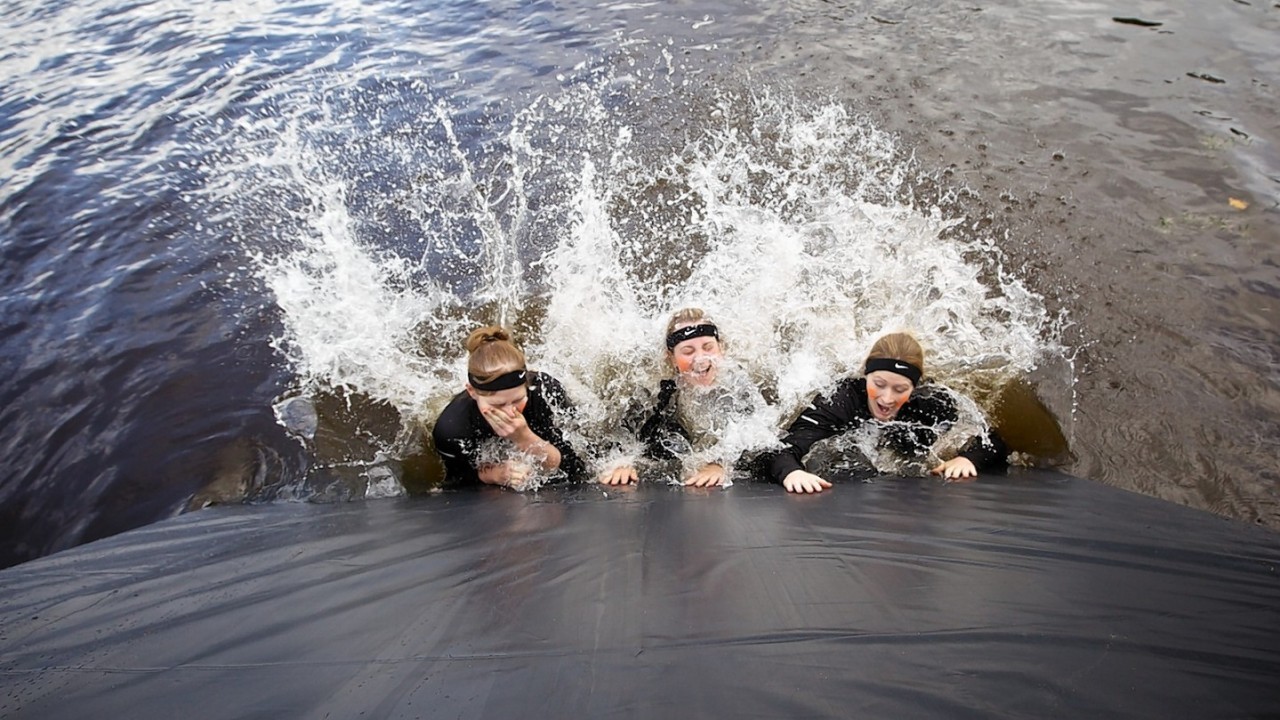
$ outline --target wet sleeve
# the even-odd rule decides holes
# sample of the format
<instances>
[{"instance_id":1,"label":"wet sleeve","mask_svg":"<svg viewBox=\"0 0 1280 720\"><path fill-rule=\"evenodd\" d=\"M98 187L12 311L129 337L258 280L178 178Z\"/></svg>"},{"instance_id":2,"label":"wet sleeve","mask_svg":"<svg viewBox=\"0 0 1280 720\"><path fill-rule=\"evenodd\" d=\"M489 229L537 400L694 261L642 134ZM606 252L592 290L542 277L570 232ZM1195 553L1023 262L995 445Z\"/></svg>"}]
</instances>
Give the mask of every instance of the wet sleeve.
<instances>
[{"instance_id":1,"label":"wet sleeve","mask_svg":"<svg viewBox=\"0 0 1280 720\"><path fill-rule=\"evenodd\" d=\"M578 478L585 474L585 464L565 437L560 425L566 422L572 422L576 415L576 410L559 381L548 375L540 374L539 390L549 412L549 417L536 428L535 432L544 440L555 446L561 455L559 471L569 478Z\"/></svg>"},{"instance_id":2,"label":"wet sleeve","mask_svg":"<svg viewBox=\"0 0 1280 720\"><path fill-rule=\"evenodd\" d=\"M658 397L652 410L638 427L637 435L644 447L646 457L656 460L668 460L677 457L676 447L688 446L689 440L687 433L675 416L673 405L677 388L674 381L664 380L661 385Z\"/></svg>"},{"instance_id":3,"label":"wet sleeve","mask_svg":"<svg viewBox=\"0 0 1280 720\"><path fill-rule=\"evenodd\" d=\"M804 470L803 459L815 443L839 433L847 431L858 425L858 418L851 412L850 383L843 383L829 396L816 398L812 404L801 413L789 427L783 439L784 448L772 454L768 462L769 473L773 480L780 483L794 470Z\"/></svg>"},{"instance_id":4,"label":"wet sleeve","mask_svg":"<svg viewBox=\"0 0 1280 720\"><path fill-rule=\"evenodd\" d=\"M958 454L969 459L978 470L992 469L1006 465L1010 449L994 429L989 429L988 431L971 439Z\"/></svg>"},{"instance_id":5,"label":"wet sleeve","mask_svg":"<svg viewBox=\"0 0 1280 720\"><path fill-rule=\"evenodd\" d=\"M895 451L915 457L922 457L931 449L938 439L959 417L954 397L941 390L925 398L919 410L917 421L906 426L892 428L891 437ZM978 470L1000 466L1005 463L1010 449L993 429L969 439L957 455L968 458Z\"/></svg>"},{"instance_id":6,"label":"wet sleeve","mask_svg":"<svg viewBox=\"0 0 1280 720\"><path fill-rule=\"evenodd\" d=\"M446 482L480 482L471 454L467 452L465 436L458 433L456 428L452 428L446 415L441 415L432 431L432 438L437 453L443 461L446 472Z\"/></svg>"}]
</instances>

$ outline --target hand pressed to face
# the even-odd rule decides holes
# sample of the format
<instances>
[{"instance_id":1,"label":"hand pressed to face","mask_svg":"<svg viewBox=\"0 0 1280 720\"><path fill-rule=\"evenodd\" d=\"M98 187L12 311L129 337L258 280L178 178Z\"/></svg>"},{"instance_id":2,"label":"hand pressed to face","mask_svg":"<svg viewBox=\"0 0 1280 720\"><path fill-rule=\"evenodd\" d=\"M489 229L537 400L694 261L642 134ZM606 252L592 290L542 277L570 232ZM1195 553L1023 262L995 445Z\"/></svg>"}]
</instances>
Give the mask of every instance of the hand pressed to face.
<instances>
[{"instance_id":1,"label":"hand pressed to face","mask_svg":"<svg viewBox=\"0 0 1280 720\"><path fill-rule=\"evenodd\" d=\"M515 440L520 439L530 431L522 413L528 401L527 388L523 386L499 391L487 392L476 391L468 385L467 391L475 401L482 415L496 434L500 437Z\"/></svg>"},{"instance_id":2,"label":"hand pressed to face","mask_svg":"<svg viewBox=\"0 0 1280 720\"><path fill-rule=\"evenodd\" d=\"M467 392L476 403L481 414L497 436L509 441L520 451L527 454L547 471L553 471L560 466L562 455L557 447L541 438L529 427L523 413L528 401L527 385L498 391L478 391L467 384ZM521 464L526 473L531 472L526 465Z\"/></svg>"}]
</instances>

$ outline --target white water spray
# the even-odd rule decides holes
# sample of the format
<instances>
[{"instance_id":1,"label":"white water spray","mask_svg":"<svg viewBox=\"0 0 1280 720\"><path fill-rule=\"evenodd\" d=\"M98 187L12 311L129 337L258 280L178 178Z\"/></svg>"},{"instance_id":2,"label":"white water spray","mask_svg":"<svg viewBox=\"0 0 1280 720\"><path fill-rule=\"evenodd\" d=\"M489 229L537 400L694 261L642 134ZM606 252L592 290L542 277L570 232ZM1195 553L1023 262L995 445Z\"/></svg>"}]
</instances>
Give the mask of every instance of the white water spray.
<instances>
[{"instance_id":1,"label":"white water spray","mask_svg":"<svg viewBox=\"0 0 1280 720\"><path fill-rule=\"evenodd\" d=\"M724 454L767 443L812 396L858 368L874 339L888 330L911 329L926 347L930 376L963 389L978 375L1012 378L1030 371L1048 347L1048 318L1038 298L1002 268L994 244L954 231L940 208L912 205L909 183L919 172L891 139L835 102L807 106L790 98L725 96L690 121L689 142L679 146L636 134L628 122L607 112L598 94L579 88L561 98L536 102L492 141L464 135L440 104L418 140L395 137L384 142L417 145L417 152L396 151L415 181L396 198L357 204L351 198L380 189L317 172L315 157L326 154L294 134L293 146L273 149L270 159L301 168L283 181L308 200L285 254L260 260L261 273L285 314L288 335L280 340L302 381L302 393L341 388L395 407L405 426L389 450L393 456L420 451L414 441L464 381L461 339L476 325L494 322L514 326L533 367L559 378L578 407L582 425L566 430L597 468L618 460L616 445L603 442L632 400L652 392L667 374L661 336L671 310L699 306L716 318L735 366L771 399L750 423L718 429L738 436L707 452ZM351 208L397 206L420 224L418 237L386 237Z\"/></svg>"}]
</instances>

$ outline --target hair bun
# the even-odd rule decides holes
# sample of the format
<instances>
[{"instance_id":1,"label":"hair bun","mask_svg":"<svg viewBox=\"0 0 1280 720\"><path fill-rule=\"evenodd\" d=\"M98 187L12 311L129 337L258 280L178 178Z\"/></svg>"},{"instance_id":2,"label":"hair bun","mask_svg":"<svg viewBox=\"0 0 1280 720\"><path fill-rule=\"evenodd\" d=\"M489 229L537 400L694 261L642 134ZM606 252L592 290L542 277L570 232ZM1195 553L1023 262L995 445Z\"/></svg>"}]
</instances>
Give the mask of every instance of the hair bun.
<instances>
[{"instance_id":1,"label":"hair bun","mask_svg":"<svg viewBox=\"0 0 1280 720\"><path fill-rule=\"evenodd\" d=\"M465 348L469 353L474 351L482 345L492 342L505 341L509 342L511 338L510 334L500 326L494 325L479 328L473 331L467 338L464 344Z\"/></svg>"}]
</instances>

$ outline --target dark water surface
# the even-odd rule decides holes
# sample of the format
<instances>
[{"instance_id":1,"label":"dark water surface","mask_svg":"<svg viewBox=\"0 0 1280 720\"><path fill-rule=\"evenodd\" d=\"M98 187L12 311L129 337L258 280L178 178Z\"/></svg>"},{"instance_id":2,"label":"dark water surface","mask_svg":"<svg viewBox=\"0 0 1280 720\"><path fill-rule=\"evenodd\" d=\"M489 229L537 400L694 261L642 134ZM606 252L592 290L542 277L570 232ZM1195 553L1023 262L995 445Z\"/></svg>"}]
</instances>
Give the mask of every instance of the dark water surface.
<instances>
[{"instance_id":1,"label":"dark water surface","mask_svg":"<svg viewBox=\"0 0 1280 720\"><path fill-rule=\"evenodd\" d=\"M456 363L458 328L514 308L514 323L532 337L561 310L537 279L537 262L583 206L567 203L584 171L539 173L559 158L604 166L622 117L638 158L659 158L698 137L728 138L756 105L734 98L771 96L805 112L834 104L898 137L921 203L960 221L945 234L993 249L975 262L985 284L1011 298L1014 277L1045 307L1046 322L1032 325L1043 350L1036 368L979 395L990 415L1032 455L1078 475L1239 519L1280 528L1280 158L1278 4L1238 2L1050 3L733 3L223 3L187 8L111 1L70 4L8 3L0 11L5 82L0 89L0 450L0 564L8 565L144 524L217 499L356 498L350 483L429 486L436 471L396 408L437 403ZM393 383L398 370L359 374L300 347L342 344L305 322L319 305L367 329L366 346L396 333L377 329L387 317L420 317L421 388ZM272 405L301 387L327 387L313 399L320 422L314 436L301 443L279 424ZM338 269L301 314L288 302L292 267ZM357 305L364 270L385 281L387 312L359 315ZM657 277L681 273L660 251L627 272ZM661 234L613 204L618 233ZM651 190L670 179L657 161L634 170ZM681 222L680 202L656 191L636 201L678 206L662 222ZM949 358L957 368L982 354L975 341ZM605 120L569 101L585 88ZM658 313L668 298L659 293L635 305ZM518 303L491 290L519 288ZM516 192L502 178L529 177ZM1116 22L1134 16L1159 26Z\"/></svg>"}]
</instances>

